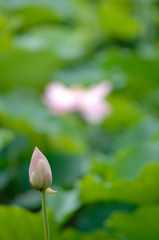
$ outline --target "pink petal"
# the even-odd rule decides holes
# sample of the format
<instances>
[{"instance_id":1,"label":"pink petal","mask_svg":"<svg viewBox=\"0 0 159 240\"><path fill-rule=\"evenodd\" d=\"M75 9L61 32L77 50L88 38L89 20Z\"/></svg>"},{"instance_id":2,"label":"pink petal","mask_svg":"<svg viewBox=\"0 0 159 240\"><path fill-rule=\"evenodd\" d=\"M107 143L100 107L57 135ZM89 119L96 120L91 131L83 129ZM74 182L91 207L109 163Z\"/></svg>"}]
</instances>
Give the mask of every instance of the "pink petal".
<instances>
[{"instance_id":1,"label":"pink petal","mask_svg":"<svg viewBox=\"0 0 159 240\"><path fill-rule=\"evenodd\" d=\"M81 93L81 98L79 102L78 109L80 111L82 111L86 109L87 108L93 108L95 106L99 105L104 101L104 97L111 91L112 87L111 83L110 83L107 81L103 81L103 82L92 86L85 90Z\"/></svg>"},{"instance_id":2,"label":"pink petal","mask_svg":"<svg viewBox=\"0 0 159 240\"><path fill-rule=\"evenodd\" d=\"M50 108L53 113L59 115L59 114L63 114L67 112L72 111L74 110L75 100L74 93L73 95L72 90L66 87L62 84L57 82L54 82L47 85L44 97L44 103Z\"/></svg>"},{"instance_id":3,"label":"pink petal","mask_svg":"<svg viewBox=\"0 0 159 240\"><path fill-rule=\"evenodd\" d=\"M92 85L92 86L85 90L85 93L97 99L101 99L102 98L107 97L112 90L112 84L108 81L104 80L106 81L100 82L102 83Z\"/></svg>"},{"instance_id":4,"label":"pink petal","mask_svg":"<svg viewBox=\"0 0 159 240\"><path fill-rule=\"evenodd\" d=\"M59 115L60 114L64 114L71 111L76 111L80 112L87 121L93 124L97 124L101 122L104 118L109 116L111 113L111 107L107 102L106 103L104 98L112 91L112 84L108 81L103 81L103 82L96 84L93 85L86 89L80 88L69 88L63 85L62 83L58 82L54 82L50 84L47 86L44 98L45 104L49 107L53 114Z\"/></svg>"},{"instance_id":5,"label":"pink petal","mask_svg":"<svg viewBox=\"0 0 159 240\"><path fill-rule=\"evenodd\" d=\"M100 102L102 103L98 103L98 104L93 106L89 108L86 108L81 111L82 116L84 117L86 121L92 124L97 125L95 124L100 124L104 119L110 116L112 112L112 108L110 104L107 102Z\"/></svg>"},{"instance_id":6,"label":"pink petal","mask_svg":"<svg viewBox=\"0 0 159 240\"><path fill-rule=\"evenodd\" d=\"M29 178L31 178L31 175L35 168L36 164L39 159L43 159L46 163L50 172L51 176L52 175L50 166L47 159L46 158L37 147L35 147L34 152L33 152L29 168Z\"/></svg>"}]
</instances>

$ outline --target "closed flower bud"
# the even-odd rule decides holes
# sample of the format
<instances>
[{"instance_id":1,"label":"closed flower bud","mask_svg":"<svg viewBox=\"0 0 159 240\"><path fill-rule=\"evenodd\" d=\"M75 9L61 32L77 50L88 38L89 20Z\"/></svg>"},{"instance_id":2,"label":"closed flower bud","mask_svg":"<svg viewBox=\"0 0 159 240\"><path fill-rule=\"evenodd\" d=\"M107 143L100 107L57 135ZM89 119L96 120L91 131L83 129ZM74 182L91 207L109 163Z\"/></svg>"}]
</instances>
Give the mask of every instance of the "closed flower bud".
<instances>
[{"instance_id":1,"label":"closed flower bud","mask_svg":"<svg viewBox=\"0 0 159 240\"><path fill-rule=\"evenodd\" d=\"M40 152L40 150L36 147L34 151L32 156L30 165L29 170L29 181L31 185L34 189L39 190L46 189L44 190L49 193L53 193L57 192L49 188L52 182L52 174L50 166L47 160L44 155Z\"/></svg>"}]
</instances>

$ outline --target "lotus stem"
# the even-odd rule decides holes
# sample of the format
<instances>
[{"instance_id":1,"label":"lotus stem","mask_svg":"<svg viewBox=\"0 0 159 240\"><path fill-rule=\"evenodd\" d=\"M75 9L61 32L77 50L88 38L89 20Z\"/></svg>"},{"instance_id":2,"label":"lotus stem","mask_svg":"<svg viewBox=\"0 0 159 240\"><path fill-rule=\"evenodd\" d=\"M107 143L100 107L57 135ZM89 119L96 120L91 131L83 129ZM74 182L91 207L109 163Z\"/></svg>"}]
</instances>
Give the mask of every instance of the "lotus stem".
<instances>
[{"instance_id":1,"label":"lotus stem","mask_svg":"<svg viewBox=\"0 0 159 240\"><path fill-rule=\"evenodd\" d=\"M45 240L50 240L49 231L48 219L46 207L45 194L45 190L43 189L39 192L41 192L42 206L43 217L44 227L45 236Z\"/></svg>"}]
</instances>

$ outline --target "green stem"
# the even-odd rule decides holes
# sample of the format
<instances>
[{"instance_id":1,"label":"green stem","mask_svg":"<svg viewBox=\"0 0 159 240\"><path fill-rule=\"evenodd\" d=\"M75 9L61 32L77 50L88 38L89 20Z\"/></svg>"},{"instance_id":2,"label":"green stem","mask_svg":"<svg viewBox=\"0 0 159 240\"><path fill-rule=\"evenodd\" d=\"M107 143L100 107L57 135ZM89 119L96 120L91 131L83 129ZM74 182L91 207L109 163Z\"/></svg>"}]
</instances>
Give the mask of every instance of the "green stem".
<instances>
[{"instance_id":1,"label":"green stem","mask_svg":"<svg viewBox=\"0 0 159 240\"><path fill-rule=\"evenodd\" d=\"M49 229L48 220L46 208L45 194L45 190L41 190L42 207L43 217L44 224L45 238L45 240L50 240L49 233Z\"/></svg>"}]
</instances>

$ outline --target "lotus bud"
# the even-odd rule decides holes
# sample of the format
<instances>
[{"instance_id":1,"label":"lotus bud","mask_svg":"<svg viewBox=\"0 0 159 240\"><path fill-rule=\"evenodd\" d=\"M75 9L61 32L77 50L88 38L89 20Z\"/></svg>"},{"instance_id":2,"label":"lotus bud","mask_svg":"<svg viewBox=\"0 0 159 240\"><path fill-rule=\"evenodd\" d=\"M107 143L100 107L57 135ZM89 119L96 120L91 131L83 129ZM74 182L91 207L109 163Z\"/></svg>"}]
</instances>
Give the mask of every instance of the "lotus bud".
<instances>
[{"instance_id":1,"label":"lotus bud","mask_svg":"<svg viewBox=\"0 0 159 240\"><path fill-rule=\"evenodd\" d=\"M57 192L49 188L52 182L52 174L50 166L46 158L36 146L32 156L29 169L29 181L31 185L34 189L39 190L45 189L45 192L51 193L55 193Z\"/></svg>"}]
</instances>

